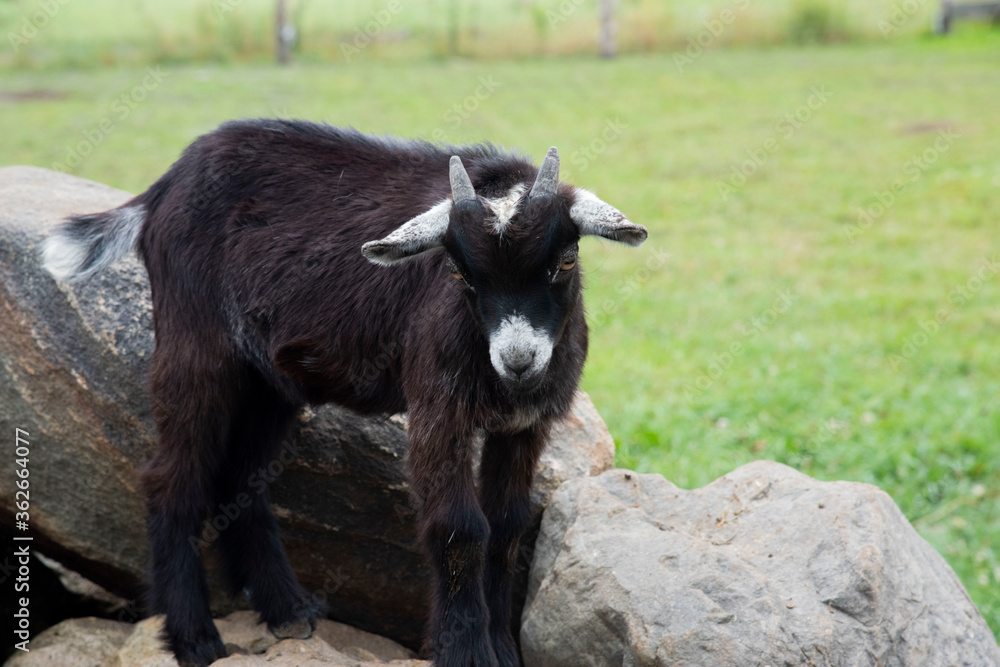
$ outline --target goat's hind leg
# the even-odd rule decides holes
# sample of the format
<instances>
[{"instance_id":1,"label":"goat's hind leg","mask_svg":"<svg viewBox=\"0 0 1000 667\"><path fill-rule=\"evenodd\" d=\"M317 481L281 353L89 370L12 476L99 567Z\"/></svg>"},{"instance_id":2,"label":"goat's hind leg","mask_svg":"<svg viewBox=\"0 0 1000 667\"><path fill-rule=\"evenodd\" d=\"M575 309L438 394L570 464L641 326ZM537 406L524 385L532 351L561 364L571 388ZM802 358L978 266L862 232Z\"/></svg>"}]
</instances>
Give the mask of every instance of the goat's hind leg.
<instances>
[{"instance_id":1,"label":"goat's hind leg","mask_svg":"<svg viewBox=\"0 0 1000 667\"><path fill-rule=\"evenodd\" d=\"M211 618L208 590L200 554L202 528L210 495L209 485L220 461L228 423L223 393L224 379L182 366L175 361L183 356L158 347L153 359L153 399L160 440L159 450L142 474L148 505L148 525L152 558L151 569L150 609L154 614L166 614L164 634L181 667L202 667L226 656L225 648ZM211 382L212 391L205 391L205 381Z\"/></svg>"},{"instance_id":2,"label":"goat's hind leg","mask_svg":"<svg viewBox=\"0 0 1000 667\"><path fill-rule=\"evenodd\" d=\"M221 466L215 486L216 492L212 514L221 516L219 523L224 526L215 542L234 594L242 590L248 593L253 606L272 633L281 638L308 638L326 612L322 601L310 598L298 583L281 541L275 518L270 508L267 487L272 475L280 475L295 454L287 446L279 448L297 411L297 407L286 402L254 373L242 382L244 389L237 412L233 416L227 445L225 465Z\"/></svg>"}]
</instances>

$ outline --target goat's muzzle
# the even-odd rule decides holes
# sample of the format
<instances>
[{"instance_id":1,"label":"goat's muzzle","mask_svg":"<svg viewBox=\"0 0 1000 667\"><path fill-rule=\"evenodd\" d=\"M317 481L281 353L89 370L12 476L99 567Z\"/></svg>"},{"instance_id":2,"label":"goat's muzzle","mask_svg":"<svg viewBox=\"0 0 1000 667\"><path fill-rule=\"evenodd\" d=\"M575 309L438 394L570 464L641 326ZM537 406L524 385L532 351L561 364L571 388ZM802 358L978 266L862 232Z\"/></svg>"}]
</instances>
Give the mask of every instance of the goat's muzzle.
<instances>
[{"instance_id":1,"label":"goat's muzzle","mask_svg":"<svg viewBox=\"0 0 1000 667\"><path fill-rule=\"evenodd\" d=\"M510 389L520 392L530 391L539 385L543 377L551 357L553 344L551 337L543 330L535 328L524 316L515 313L503 319L502 323L490 334L490 354L492 363L499 376Z\"/></svg>"}]
</instances>

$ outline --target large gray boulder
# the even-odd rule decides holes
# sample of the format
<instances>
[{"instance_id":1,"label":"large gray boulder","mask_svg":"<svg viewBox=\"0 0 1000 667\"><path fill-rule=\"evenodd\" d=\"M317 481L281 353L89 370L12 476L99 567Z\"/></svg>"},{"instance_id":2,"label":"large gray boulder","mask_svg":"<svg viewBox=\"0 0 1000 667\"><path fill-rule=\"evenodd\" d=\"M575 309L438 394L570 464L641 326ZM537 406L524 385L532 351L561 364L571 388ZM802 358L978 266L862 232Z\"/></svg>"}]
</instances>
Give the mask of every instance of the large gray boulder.
<instances>
[{"instance_id":1,"label":"large gray boulder","mask_svg":"<svg viewBox=\"0 0 1000 667\"><path fill-rule=\"evenodd\" d=\"M13 434L16 427L27 431L30 445L31 530L36 548L129 601L139 599L147 555L144 506L137 471L152 455L156 441L146 381L153 340L148 281L143 266L133 257L82 283L70 286L58 284L39 266L38 247L48 228L71 214L100 211L122 204L130 194L68 175L30 167L0 167L0 431ZM287 550L302 583L326 596L332 617L417 647L425 624L428 571L416 539L413 512L403 465L406 448L405 418L364 418L338 407L326 406L303 414L286 450L273 462L273 498ZM603 472L613 464L613 441L585 393L577 396L572 416L555 430L553 442L542 460L534 499L535 531L546 499L564 479ZM13 526L14 477L0 474L0 522ZM522 601L534 533L525 538L520 584ZM216 613L231 611L212 574Z\"/></svg>"},{"instance_id":2,"label":"large gray boulder","mask_svg":"<svg viewBox=\"0 0 1000 667\"><path fill-rule=\"evenodd\" d=\"M684 491L659 476L614 469L594 478L571 480L558 489L545 512L532 569L520 640L526 667L615 666L752 667L810 665L863 667L1000 666L1000 653L992 633L945 560L915 532L888 495L871 485L843 482L820 482L783 465L763 461L748 464L700 489Z\"/></svg>"},{"instance_id":3,"label":"large gray boulder","mask_svg":"<svg viewBox=\"0 0 1000 667\"><path fill-rule=\"evenodd\" d=\"M364 667L390 664L396 667L431 667L429 662L418 660L412 652L388 639L327 620L320 621L312 637L308 640L288 639L279 641L256 618L254 612L240 611L215 621L230 656L213 664L219 667L255 667L265 664L275 667ZM96 618L70 619L50 628L32 640L29 652L17 652L3 667L173 667L179 665L171 652L166 651L162 641L163 617L153 617L135 624Z\"/></svg>"}]
</instances>

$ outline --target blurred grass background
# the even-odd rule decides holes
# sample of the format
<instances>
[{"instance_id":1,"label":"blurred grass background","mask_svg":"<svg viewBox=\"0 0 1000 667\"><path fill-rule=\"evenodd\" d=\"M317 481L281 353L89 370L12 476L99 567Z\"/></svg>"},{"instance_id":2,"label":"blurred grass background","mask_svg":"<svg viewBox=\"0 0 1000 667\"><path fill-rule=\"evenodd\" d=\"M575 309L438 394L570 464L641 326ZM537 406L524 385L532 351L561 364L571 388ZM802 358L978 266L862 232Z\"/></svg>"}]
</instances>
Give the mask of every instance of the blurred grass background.
<instances>
[{"instance_id":1,"label":"blurred grass background","mask_svg":"<svg viewBox=\"0 0 1000 667\"><path fill-rule=\"evenodd\" d=\"M292 0L289 13L298 30L296 56L299 60L333 62L352 60L355 39L371 42L359 57L374 59L424 58L457 55L478 58L499 58L591 54L598 25L596 0L363 0L356 2L318 2L314 0ZM0 51L0 65L93 67L120 64L172 63L191 60L236 61L270 60L273 50L274 0L173 0L169 3L150 0L47 0L55 11L40 10L45 0L0 0L0 28L5 35L38 11L53 15L23 49ZM712 47L883 39L886 25L894 35L927 32L938 5L934 1L906 0L907 11L900 10L905 0L677 0L618 0L619 46L625 53L684 49L728 8L737 19L712 39ZM894 10L903 18L898 27L891 22Z\"/></svg>"},{"instance_id":2,"label":"blurred grass background","mask_svg":"<svg viewBox=\"0 0 1000 667\"><path fill-rule=\"evenodd\" d=\"M563 155L563 179L594 190L650 229L650 241L639 251L588 240L582 245L593 343L584 383L616 438L618 465L662 474L683 487L701 486L751 459L779 460L821 480L844 479L874 483L889 492L923 536L947 557L996 633L1000 630L1000 252L997 221L1000 204L1000 34L987 26L963 23L948 39L927 34L937 3L916 3L920 11L885 25L900 3L779 0L718 2L622 0L618 19L622 56L609 62L593 58L596 8L590 0L562 18L559 2L525 2L299 3L292 6L300 32L292 68L272 66L271 3L260 0L181 0L171 3L69 0L27 43L0 52L0 163L58 168L137 193L149 186L196 136L233 117L295 116L378 132L457 142L487 140L540 155L554 143ZM15 34L40 3L0 0L1 34ZM358 53L343 50L382 9L392 17ZM737 17L717 36L703 37L725 7ZM709 48L687 50L702 36Z\"/></svg>"}]
</instances>

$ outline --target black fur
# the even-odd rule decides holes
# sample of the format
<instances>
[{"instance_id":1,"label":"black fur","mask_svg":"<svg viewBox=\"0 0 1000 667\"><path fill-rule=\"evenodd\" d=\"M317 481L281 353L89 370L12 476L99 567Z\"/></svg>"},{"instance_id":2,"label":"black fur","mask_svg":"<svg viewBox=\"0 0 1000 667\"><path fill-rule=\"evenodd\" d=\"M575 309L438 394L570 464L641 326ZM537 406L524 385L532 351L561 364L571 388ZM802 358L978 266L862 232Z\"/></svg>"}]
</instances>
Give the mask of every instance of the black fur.
<instances>
[{"instance_id":1,"label":"black fur","mask_svg":"<svg viewBox=\"0 0 1000 667\"><path fill-rule=\"evenodd\" d=\"M521 210L499 237L484 221L489 212L481 200L456 204L443 246L393 267L380 267L366 261L360 250L363 243L383 238L407 220L450 198L449 157L460 155L478 195L498 198L520 183L530 190L538 169L524 158L488 145L449 147L385 138L305 122L254 120L231 122L195 141L160 180L125 206L144 206L146 215L137 244L151 281L156 339L151 381L161 447L142 477L148 494L153 612L166 614L166 636L182 665L204 665L226 654L212 621L201 559L190 538L199 536L208 505L230 504L245 491L251 473L271 458L303 404L335 402L363 413L409 412L409 467L423 540L436 576L427 645L439 667L520 665L510 626L511 575L519 538L527 521L532 477L551 422L568 411L588 348L579 266L561 269L560 263L575 256L579 231L569 216L575 189L563 184L555 196L522 199ZM235 590L247 589L262 619L279 635L307 631L322 614L296 582L265 497L257 498L214 542ZM515 308L556 343L543 376L521 386L502 381L491 363L489 335ZM91 239L110 218L96 215L71 220L67 233ZM479 483L473 477L472 442L485 435Z\"/></svg>"}]
</instances>

